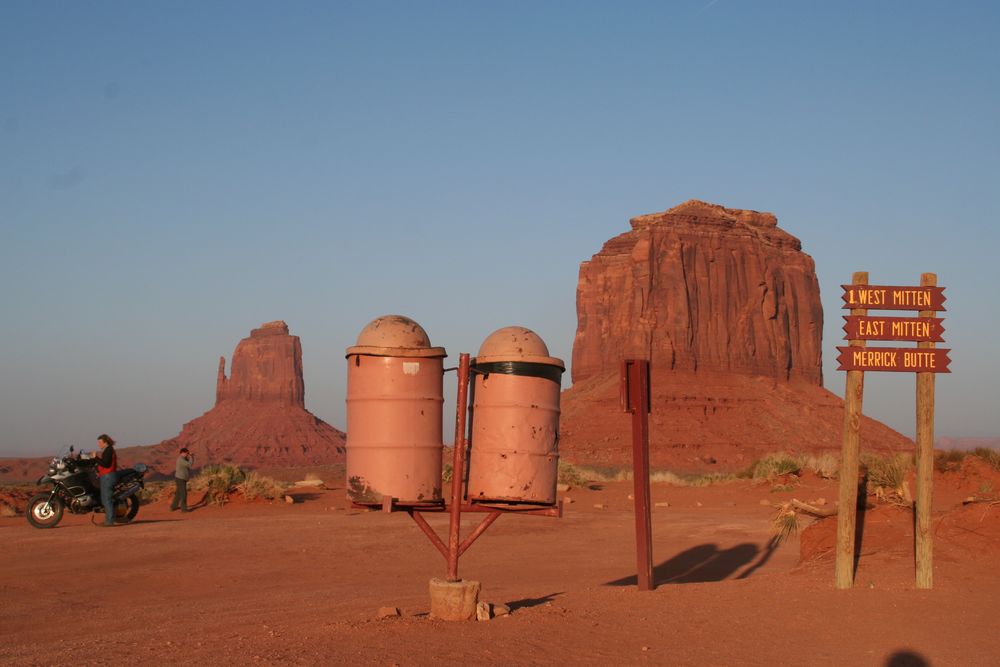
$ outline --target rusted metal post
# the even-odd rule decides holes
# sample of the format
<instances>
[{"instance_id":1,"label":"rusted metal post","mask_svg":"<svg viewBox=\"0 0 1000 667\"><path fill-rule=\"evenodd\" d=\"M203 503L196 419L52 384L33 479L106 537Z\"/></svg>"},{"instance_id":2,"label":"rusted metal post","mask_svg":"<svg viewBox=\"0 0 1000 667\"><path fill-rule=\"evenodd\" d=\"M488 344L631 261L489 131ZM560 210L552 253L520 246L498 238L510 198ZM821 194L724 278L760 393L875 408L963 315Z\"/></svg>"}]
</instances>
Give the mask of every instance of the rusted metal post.
<instances>
[{"instance_id":1,"label":"rusted metal post","mask_svg":"<svg viewBox=\"0 0 1000 667\"><path fill-rule=\"evenodd\" d=\"M453 451L452 489L447 562L447 581L456 582L460 580L458 576L458 561L460 553L460 526L463 489L463 478L465 454L466 414L470 368L470 354L461 352L458 370L458 386L456 408L456 422Z\"/></svg>"},{"instance_id":2,"label":"rusted metal post","mask_svg":"<svg viewBox=\"0 0 1000 667\"><path fill-rule=\"evenodd\" d=\"M650 495L649 462L648 414L650 410L649 365L648 360L624 360L622 366L622 406L624 411L632 414L633 469L634 485L634 509L636 532L637 576L638 591L653 591Z\"/></svg>"},{"instance_id":3,"label":"rusted metal post","mask_svg":"<svg viewBox=\"0 0 1000 667\"><path fill-rule=\"evenodd\" d=\"M934 458L933 450L934 430L935 373L929 372L916 373L916 496L915 511L916 515L915 550L916 587L920 589L931 589L933 582L933 543L931 529L931 514ZM923 273L920 282L921 287L937 287L937 276L933 273ZM919 342L917 348L935 348L935 342ZM934 317L935 311L919 311L919 317Z\"/></svg>"},{"instance_id":4,"label":"rusted metal post","mask_svg":"<svg viewBox=\"0 0 1000 667\"><path fill-rule=\"evenodd\" d=\"M846 380L844 428L839 490L836 555L836 589L849 589L853 587L858 484L860 433L863 399L864 371L848 370ZM868 285L868 272L855 272L852 277L852 285ZM862 316L867 314L867 308L855 308L850 311L851 316ZM848 342L850 347L865 347L865 341L852 339Z\"/></svg>"}]
</instances>

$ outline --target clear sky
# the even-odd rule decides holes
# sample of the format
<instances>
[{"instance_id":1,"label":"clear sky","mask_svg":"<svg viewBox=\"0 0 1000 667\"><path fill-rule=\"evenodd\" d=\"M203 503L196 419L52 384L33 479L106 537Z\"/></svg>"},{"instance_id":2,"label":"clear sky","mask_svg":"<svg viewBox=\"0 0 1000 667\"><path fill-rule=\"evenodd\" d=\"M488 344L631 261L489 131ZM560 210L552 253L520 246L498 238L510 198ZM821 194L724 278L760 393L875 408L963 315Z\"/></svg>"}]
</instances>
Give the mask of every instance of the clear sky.
<instances>
[{"instance_id":1,"label":"clear sky","mask_svg":"<svg viewBox=\"0 0 1000 667\"><path fill-rule=\"evenodd\" d=\"M936 271L948 297L945 326L953 373L937 379L937 435L999 436L1000 227L996 201L1000 184L1000 5L992 2L848 2L699 0L668 2L5 2L0 11L0 452L41 456L109 431L125 445L158 443L213 406L217 360L263 322L283 318L303 343L307 408L336 427L344 428L345 350L368 321L386 312L413 316L455 360L500 326L518 324L537 330L557 357L571 357L578 267L637 215L664 210L690 198L774 213L816 261L826 316L825 385L842 396L845 375L835 370L835 347L842 342L840 285L865 269L875 284L916 284L922 271ZM864 411L911 436L914 430L914 376L868 373Z\"/></svg>"}]
</instances>

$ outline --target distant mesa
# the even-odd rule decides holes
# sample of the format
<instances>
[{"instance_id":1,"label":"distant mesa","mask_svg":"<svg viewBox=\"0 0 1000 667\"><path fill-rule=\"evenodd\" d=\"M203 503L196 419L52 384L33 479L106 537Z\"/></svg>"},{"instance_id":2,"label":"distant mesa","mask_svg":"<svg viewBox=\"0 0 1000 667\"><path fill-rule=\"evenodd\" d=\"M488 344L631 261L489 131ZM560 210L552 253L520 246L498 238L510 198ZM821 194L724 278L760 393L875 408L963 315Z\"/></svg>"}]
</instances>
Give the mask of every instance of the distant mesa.
<instances>
[{"instance_id":1,"label":"distant mesa","mask_svg":"<svg viewBox=\"0 0 1000 667\"><path fill-rule=\"evenodd\" d=\"M652 410L650 425L651 465L677 470L736 469L764 454L779 451L839 452L842 440L843 401L822 387L822 305L813 259L802 251L800 240L778 227L776 215L692 200L663 212L632 218L630 230L611 239L590 260L581 263L577 291L578 324L573 348L572 387L564 392L560 450L566 458L576 463L621 464L631 461L630 420L621 411L618 398L620 366L622 358L650 359ZM893 450L913 445L907 438L878 422L866 418L860 432L865 450Z\"/></svg>"},{"instance_id":2,"label":"distant mesa","mask_svg":"<svg viewBox=\"0 0 1000 667\"><path fill-rule=\"evenodd\" d=\"M290 334L285 321L272 321L264 324L238 343L233 354L229 378L225 373L225 358L221 357L218 369L215 406L203 415L185 424L179 435L152 447L147 454L147 459L173 462L179 448L186 447L194 453L198 465L225 463L235 464L248 468L335 464L345 461L345 434L321 420L305 409L301 339Z\"/></svg>"}]
</instances>

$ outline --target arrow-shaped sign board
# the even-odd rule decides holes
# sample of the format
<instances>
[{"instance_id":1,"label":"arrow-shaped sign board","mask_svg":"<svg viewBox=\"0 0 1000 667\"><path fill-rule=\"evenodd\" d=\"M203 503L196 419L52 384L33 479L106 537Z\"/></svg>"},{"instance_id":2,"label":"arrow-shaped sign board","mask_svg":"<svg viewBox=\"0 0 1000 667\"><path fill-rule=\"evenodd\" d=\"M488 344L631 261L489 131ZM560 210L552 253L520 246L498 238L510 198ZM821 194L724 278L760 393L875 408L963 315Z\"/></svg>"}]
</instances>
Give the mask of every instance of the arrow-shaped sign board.
<instances>
[{"instance_id":1,"label":"arrow-shaped sign board","mask_svg":"<svg viewBox=\"0 0 1000 667\"><path fill-rule=\"evenodd\" d=\"M914 372L948 373L950 361L948 354L951 349L939 348L896 348L838 347L839 354L838 358L839 370L852 371L881 371Z\"/></svg>"},{"instance_id":2,"label":"arrow-shaped sign board","mask_svg":"<svg viewBox=\"0 0 1000 667\"><path fill-rule=\"evenodd\" d=\"M844 326L846 340L943 342L943 319L939 318L873 317L864 316L843 316L846 322Z\"/></svg>"},{"instance_id":3,"label":"arrow-shaped sign board","mask_svg":"<svg viewBox=\"0 0 1000 667\"><path fill-rule=\"evenodd\" d=\"M884 310L945 311L943 304L946 298L943 294L944 287L930 286L888 286L866 285L842 285L844 291L842 298L845 302L842 308Z\"/></svg>"}]
</instances>

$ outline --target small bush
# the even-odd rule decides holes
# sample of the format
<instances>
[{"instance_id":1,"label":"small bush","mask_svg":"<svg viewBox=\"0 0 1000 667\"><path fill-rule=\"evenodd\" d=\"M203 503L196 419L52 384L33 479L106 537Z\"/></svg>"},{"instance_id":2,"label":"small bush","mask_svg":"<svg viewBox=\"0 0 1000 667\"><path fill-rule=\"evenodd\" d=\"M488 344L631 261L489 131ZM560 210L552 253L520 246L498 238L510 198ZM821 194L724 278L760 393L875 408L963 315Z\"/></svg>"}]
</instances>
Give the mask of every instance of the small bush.
<instances>
[{"instance_id":1,"label":"small bush","mask_svg":"<svg viewBox=\"0 0 1000 667\"><path fill-rule=\"evenodd\" d=\"M165 482L147 482L144 487L136 494L141 505L157 502L165 498L172 490L173 484Z\"/></svg>"},{"instance_id":2,"label":"small bush","mask_svg":"<svg viewBox=\"0 0 1000 667\"><path fill-rule=\"evenodd\" d=\"M557 479L559 483L567 484L573 486L579 486L584 485L589 479L585 477L581 468L567 462L560 460L558 464L558 470Z\"/></svg>"},{"instance_id":3,"label":"small bush","mask_svg":"<svg viewBox=\"0 0 1000 667\"><path fill-rule=\"evenodd\" d=\"M236 490L246 500L262 499L269 500L274 500L284 494L285 486L272 478L260 475L255 472L250 472L245 474L244 479L235 486Z\"/></svg>"},{"instance_id":4,"label":"small bush","mask_svg":"<svg viewBox=\"0 0 1000 667\"><path fill-rule=\"evenodd\" d=\"M886 491L901 492L907 472L913 468L913 460L912 455L904 454L897 455L883 458L875 455L865 455L861 457L861 463L869 482L876 490L880 487Z\"/></svg>"},{"instance_id":5,"label":"small bush","mask_svg":"<svg viewBox=\"0 0 1000 667\"><path fill-rule=\"evenodd\" d=\"M452 481L453 475L453 465L449 463L444 463L442 470L442 482L448 483Z\"/></svg>"},{"instance_id":6,"label":"small bush","mask_svg":"<svg viewBox=\"0 0 1000 667\"><path fill-rule=\"evenodd\" d=\"M803 466L810 470L818 476L825 479L835 479L838 477L840 464L839 459L833 454L828 452L818 456L812 455L805 458Z\"/></svg>"},{"instance_id":7,"label":"small bush","mask_svg":"<svg viewBox=\"0 0 1000 667\"><path fill-rule=\"evenodd\" d=\"M995 471L1000 471L1000 451L988 448L975 448L972 453L975 456L981 459L992 467Z\"/></svg>"},{"instance_id":8,"label":"small bush","mask_svg":"<svg viewBox=\"0 0 1000 667\"><path fill-rule=\"evenodd\" d=\"M235 491L237 486L245 480L245 474L238 466L227 464L205 466L190 483L190 489L198 491L203 490L207 492L207 499L221 506L229 499L229 495Z\"/></svg>"},{"instance_id":9,"label":"small bush","mask_svg":"<svg viewBox=\"0 0 1000 667\"><path fill-rule=\"evenodd\" d=\"M942 473L958 470L967 455L967 452L956 450L942 451L935 452L934 463L935 470Z\"/></svg>"},{"instance_id":10,"label":"small bush","mask_svg":"<svg viewBox=\"0 0 1000 667\"><path fill-rule=\"evenodd\" d=\"M771 481L779 476L797 474L801 471L802 465L799 460L785 453L779 453L768 455L753 463L741 476L750 478L756 481Z\"/></svg>"}]
</instances>

